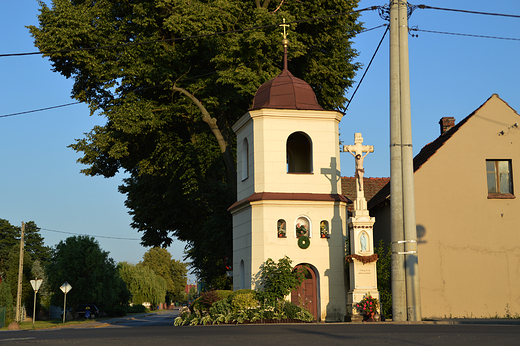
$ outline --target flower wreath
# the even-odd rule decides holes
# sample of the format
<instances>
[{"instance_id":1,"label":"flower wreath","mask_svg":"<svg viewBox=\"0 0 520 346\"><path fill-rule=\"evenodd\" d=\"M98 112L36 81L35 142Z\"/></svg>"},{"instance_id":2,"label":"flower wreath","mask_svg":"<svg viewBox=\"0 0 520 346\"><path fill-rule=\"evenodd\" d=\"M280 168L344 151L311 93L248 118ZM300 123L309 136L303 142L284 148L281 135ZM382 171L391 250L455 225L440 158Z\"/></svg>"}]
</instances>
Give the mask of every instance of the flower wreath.
<instances>
[{"instance_id":1,"label":"flower wreath","mask_svg":"<svg viewBox=\"0 0 520 346\"><path fill-rule=\"evenodd\" d=\"M307 249L310 245L310 241L309 237L303 235L298 238L298 246L302 249Z\"/></svg>"}]
</instances>

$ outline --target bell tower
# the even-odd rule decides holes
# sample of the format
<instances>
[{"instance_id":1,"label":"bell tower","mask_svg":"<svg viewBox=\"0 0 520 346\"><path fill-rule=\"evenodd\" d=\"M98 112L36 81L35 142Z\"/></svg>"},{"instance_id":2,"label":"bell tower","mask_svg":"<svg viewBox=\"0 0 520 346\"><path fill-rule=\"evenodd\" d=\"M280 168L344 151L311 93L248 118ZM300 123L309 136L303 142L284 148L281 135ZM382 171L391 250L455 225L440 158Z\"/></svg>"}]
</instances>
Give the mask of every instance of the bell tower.
<instances>
[{"instance_id":1,"label":"bell tower","mask_svg":"<svg viewBox=\"0 0 520 346\"><path fill-rule=\"evenodd\" d=\"M291 299L296 303L303 302L318 320L342 321L346 314L345 265L345 246L347 222L347 200L340 192L340 159L338 126L343 114L337 111L327 111L320 106L310 85L293 75L287 68L287 36L284 25L283 43L284 49L284 68L278 76L262 85L256 92L252 108L233 125L237 138L237 202L229 208L233 216L233 289L254 288L262 284L256 280L262 264L269 258L277 261L285 256L291 258L293 266L306 265L309 272L299 292L293 292Z\"/></svg>"}]
</instances>

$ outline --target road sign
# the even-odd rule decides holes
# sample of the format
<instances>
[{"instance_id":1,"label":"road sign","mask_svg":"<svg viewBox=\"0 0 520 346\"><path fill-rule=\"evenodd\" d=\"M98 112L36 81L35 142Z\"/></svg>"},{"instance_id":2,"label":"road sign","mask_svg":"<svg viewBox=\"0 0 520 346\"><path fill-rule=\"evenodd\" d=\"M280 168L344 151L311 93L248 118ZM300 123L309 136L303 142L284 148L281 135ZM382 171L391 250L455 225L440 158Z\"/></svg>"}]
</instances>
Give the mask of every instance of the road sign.
<instances>
[{"instance_id":1,"label":"road sign","mask_svg":"<svg viewBox=\"0 0 520 346\"><path fill-rule=\"evenodd\" d=\"M35 280L30 280L32 286L34 291L37 292L38 292L43 280L42 279L39 279Z\"/></svg>"},{"instance_id":2,"label":"road sign","mask_svg":"<svg viewBox=\"0 0 520 346\"><path fill-rule=\"evenodd\" d=\"M72 286L67 282L65 282L61 287L60 285L60 290L61 288L62 292L66 294L71 290Z\"/></svg>"}]
</instances>

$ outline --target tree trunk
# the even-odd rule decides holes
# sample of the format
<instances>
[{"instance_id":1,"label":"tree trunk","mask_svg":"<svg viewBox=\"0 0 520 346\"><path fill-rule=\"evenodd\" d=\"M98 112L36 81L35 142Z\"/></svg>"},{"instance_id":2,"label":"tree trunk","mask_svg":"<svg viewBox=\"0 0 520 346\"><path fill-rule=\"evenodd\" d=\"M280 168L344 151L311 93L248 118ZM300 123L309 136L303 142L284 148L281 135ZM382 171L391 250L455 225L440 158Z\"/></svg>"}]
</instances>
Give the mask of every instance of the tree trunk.
<instances>
[{"instance_id":1,"label":"tree trunk","mask_svg":"<svg viewBox=\"0 0 520 346\"><path fill-rule=\"evenodd\" d=\"M203 121L207 123L218 142L222 155L225 164L226 170L227 180L232 189L236 192L236 170L231 146L228 144L217 125L217 119L211 117L209 113L200 101L192 94L185 89L178 87L174 85L172 89L181 93L191 99L201 112Z\"/></svg>"}]
</instances>

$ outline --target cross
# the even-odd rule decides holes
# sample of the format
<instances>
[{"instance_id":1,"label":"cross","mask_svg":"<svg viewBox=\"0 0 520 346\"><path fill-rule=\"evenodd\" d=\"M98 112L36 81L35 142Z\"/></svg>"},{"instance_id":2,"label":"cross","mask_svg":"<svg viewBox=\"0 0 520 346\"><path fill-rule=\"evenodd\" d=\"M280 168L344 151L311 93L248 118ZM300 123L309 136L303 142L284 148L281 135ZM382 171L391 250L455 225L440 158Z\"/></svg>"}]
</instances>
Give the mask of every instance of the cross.
<instances>
[{"instance_id":1,"label":"cross","mask_svg":"<svg viewBox=\"0 0 520 346\"><path fill-rule=\"evenodd\" d=\"M358 194L358 197L364 197L362 191L363 191L363 177L364 173L363 162L364 158L368 155L368 153L375 151L374 150L373 146L363 145L363 139L361 133L355 133L355 145L345 145L343 148L344 151L351 153L354 157L356 161L356 168L357 186L357 190L362 192Z\"/></svg>"},{"instance_id":2,"label":"cross","mask_svg":"<svg viewBox=\"0 0 520 346\"><path fill-rule=\"evenodd\" d=\"M284 40L288 39L287 38L286 27L288 27L291 25L289 24L285 24L285 18L283 18L283 24L278 25L283 27L283 31L282 35Z\"/></svg>"}]
</instances>

